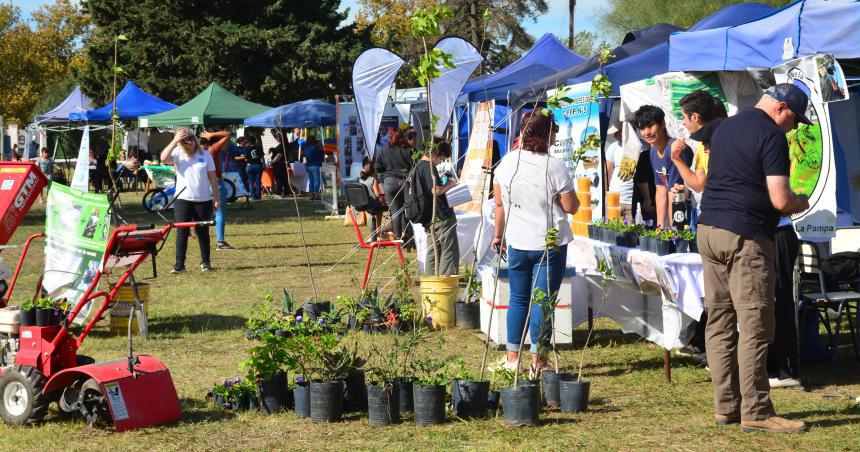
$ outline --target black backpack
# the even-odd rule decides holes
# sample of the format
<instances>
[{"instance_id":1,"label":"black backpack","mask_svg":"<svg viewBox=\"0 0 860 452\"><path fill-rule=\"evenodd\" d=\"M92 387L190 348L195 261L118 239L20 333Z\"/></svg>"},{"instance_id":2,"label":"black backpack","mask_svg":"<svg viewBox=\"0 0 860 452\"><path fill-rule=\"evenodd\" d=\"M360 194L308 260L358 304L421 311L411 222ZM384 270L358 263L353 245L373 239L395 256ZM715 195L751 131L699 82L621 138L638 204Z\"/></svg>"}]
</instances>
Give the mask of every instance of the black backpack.
<instances>
[{"instance_id":1,"label":"black backpack","mask_svg":"<svg viewBox=\"0 0 860 452\"><path fill-rule=\"evenodd\" d=\"M404 212L407 218L410 222L424 225L430 222L432 218L432 199L429 191L420 180L418 168L416 166L416 170L407 178L403 188L404 192Z\"/></svg>"},{"instance_id":2,"label":"black backpack","mask_svg":"<svg viewBox=\"0 0 860 452\"><path fill-rule=\"evenodd\" d=\"M854 281L860 279L860 253L856 252L840 252L832 255L827 258L822 260L821 265L821 270L829 279L837 281Z\"/></svg>"}]
</instances>

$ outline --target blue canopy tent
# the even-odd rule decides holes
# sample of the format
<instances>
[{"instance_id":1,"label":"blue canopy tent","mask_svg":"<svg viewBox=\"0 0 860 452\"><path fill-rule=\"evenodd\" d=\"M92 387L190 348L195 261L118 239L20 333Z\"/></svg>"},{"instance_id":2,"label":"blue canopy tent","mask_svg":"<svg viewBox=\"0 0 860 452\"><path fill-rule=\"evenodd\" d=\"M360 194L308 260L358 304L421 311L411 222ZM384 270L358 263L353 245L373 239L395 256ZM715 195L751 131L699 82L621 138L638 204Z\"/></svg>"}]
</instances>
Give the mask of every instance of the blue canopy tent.
<instances>
[{"instance_id":1,"label":"blue canopy tent","mask_svg":"<svg viewBox=\"0 0 860 452\"><path fill-rule=\"evenodd\" d=\"M162 100L143 91L133 81L128 81L116 98L117 108L117 113L120 119L129 120L136 120L140 116L158 113L176 108L176 105ZM114 101L104 106L96 109L69 113L69 117L71 121L104 122L109 122L114 108Z\"/></svg>"},{"instance_id":2,"label":"blue canopy tent","mask_svg":"<svg viewBox=\"0 0 860 452\"><path fill-rule=\"evenodd\" d=\"M790 59L818 53L828 53L840 60L847 75L857 74L856 58L860 58L860 48L856 45L860 38L860 2L853 0L800 0L751 22L709 30L675 34L670 39L669 69L673 71L742 71L755 67L775 67ZM856 171L860 166L860 155L855 151L859 145L857 125L858 102L854 94L860 94L857 89L851 89L851 100L831 104L831 128L834 132L834 153L837 175L837 208L852 213L855 222L860 222L860 198L853 198L857 188L852 189L848 171Z\"/></svg>"},{"instance_id":3,"label":"blue canopy tent","mask_svg":"<svg viewBox=\"0 0 860 452\"><path fill-rule=\"evenodd\" d=\"M316 100L306 100L277 107L246 119L243 125L258 127L286 127L291 128L296 127L301 128L331 125L336 123L335 105Z\"/></svg>"},{"instance_id":4,"label":"blue canopy tent","mask_svg":"<svg viewBox=\"0 0 860 452\"><path fill-rule=\"evenodd\" d=\"M85 95L81 91L80 86L75 86L71 93L59 104L53 109L40 115L35 115L35 120L38 125L52 125L67 124L70 120L70 115L77 112L83 112L92 107L92 99Z\"/></svg>"},{"instance_id":5,"label":"blue canopy tent","mask_svg":"<svg viewBox=\"0 0 860 452\"><path fill-rule=\"evenodd\" d=\"M860 4L855 0L800 0L754 21L707 30L695 30L670 36L669 71L711 71L720 70L743 71L751 67L774 67L788 59L820 52L830 53L838 59L860 58L860 48L857 44L860 39Z\"/></svg>"},{"instance_id":6,"label":"blue canopy tent","mask_svg":"<svg viewBox=\"0 0 860 452\"><path fill-rule=\"evenodd\" d=\"M599 56L593 56L588 60L568 69L551 74L531 84L520 87L511 91L511 105L520 106L528 102L539 100L544 97L547 90L573 83L592 80L600 65ZM612 50L613 62L620 62L654 47L659 44L666 42L671 34L682 29L673 25L661 23L628 33L621 42L623 43Z\"/></svg>"},{"instance_id":7,"label":"blue canopy tent","mask_svg":"<svg viewBox=\"0 0 860 452\"><path fill-rule=\"evenodd\" d=\"M568 49L556 39L554 35L546 33L521 58L496 73L480 77L467 83L461 91L458 102L478 102L493 99L496 103L494 115L494 124L500 127L494 134L494 138L499 144L502 156L507 148L508 134L507 125L509 124L508 93L514 89L529 85L535 81L583 62L584 58ZM458 144L458 151L461 157L465 152L468 140L459 139ZM458 116L472 118L471 113Z\"/></svg>"}]
</instances>

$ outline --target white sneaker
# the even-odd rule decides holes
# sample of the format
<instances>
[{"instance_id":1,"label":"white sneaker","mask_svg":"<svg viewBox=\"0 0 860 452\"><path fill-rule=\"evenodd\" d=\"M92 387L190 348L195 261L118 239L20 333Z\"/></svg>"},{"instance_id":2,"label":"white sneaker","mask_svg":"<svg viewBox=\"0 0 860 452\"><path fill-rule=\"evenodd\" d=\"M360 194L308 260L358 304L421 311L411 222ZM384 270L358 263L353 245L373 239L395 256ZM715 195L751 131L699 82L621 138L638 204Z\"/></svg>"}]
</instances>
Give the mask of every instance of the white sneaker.
<instances>
[{"instance_id":1,"label":"white sneaker","mask_svg":"<svg viewBox=\"0 0 860 452\"><path fill-rule=\"evenodd\" d=\"M769 378L769 384L771 388L784 388L797 387L801 386L801 382L799 379L791 377L787 377L783 378Z\"/></svg>"}]
</instances>

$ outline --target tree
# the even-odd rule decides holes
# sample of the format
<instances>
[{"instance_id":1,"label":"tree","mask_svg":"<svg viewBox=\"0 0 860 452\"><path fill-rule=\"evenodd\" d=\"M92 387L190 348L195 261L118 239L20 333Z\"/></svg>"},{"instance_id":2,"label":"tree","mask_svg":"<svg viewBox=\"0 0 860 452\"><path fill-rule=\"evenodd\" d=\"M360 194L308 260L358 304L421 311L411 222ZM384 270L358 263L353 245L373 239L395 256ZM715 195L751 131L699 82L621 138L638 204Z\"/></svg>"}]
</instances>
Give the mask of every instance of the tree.
<instances>
[{"instance_id":1,"label":"tree","mask_svg":"<svg viewBox=\"0 0 860 452\"><path fill-rule=\"evenodd\" d=\"M580 31L574 36L571 50L580 55L587 58L598 53L603 49L609 48L613 47L606 41L597 42L598 37L596 33L588 31Z\"/></svg>"},{"instance_id":2,"label":"tree","mask_svg":"<svg viewBox=\"0 0 860 452\"><path fill-rule=\"evenodd\" d=\"M122 0L84 0L83 5L97 27L87 45L88 61L79 77L86 93L101 101L108 101L112 88L113 42L116 35L124 34L129 40L121 46L119 60L126 77L154 95L176 103L186 102L214 80L243 98L270 105L278 105L310 98L326 98L350 90L350 68L353 60L368 41L366 34L356 34L353 26L340 26L348 13L338 11L340 0L301 0L286 2L275 0L141 0L133 2Z\"/></svg>"},{"instance_id":3,"label":"tree","mask_svg":"<svg viewBox=\"0 0 860 452\"><path fill-rule=\"evenodd\" d=\"M699 0L695 1L683 0L608 0L608 4L600 18L603 29L611 40L617 39L630 31L637 30L658 23L667 23L687 29L703 18L726 6L740 2L742 0ZM778 8L789 4L792 0L756 0Z\"/></svg>"},{"instance_id":4,"label":"tree","mask_svg":"<svg viewBox=\"0 0 860 452\"><path fill-rule=\"evenodd\" d=\"M31 16L32 25L22 20L20 9L9 4L0 5L0 59L4 65L4 76L0 78L0 97L4 100L0 106L0 113L9 122L27 123L31 121L34 108L47 87L71 76L74 69L83 65L83 56L80 50L80 41L89 31L89 19L67 0L57 0L52 4L35 12Z\"/></svg>"},{"instance_id":5,"label":"tree","mask_svg":"<svg viewBox=\"0 0 860 452\"><path fill-rule=\"evenodd\" d=\"M468 40L485 56L484 70L492 72L507 66L534 44L534 38L529 35L522 24L527 20L535 21L548 10L548 3L544 0L359 0L359 10L355 18L359 29L371 30L371 38L375 45L394 51L404 59L407 65L415 65L422 50L419 42L411 36L408 22L403 19L409 17L416 11L429 9L438 4L446 4L454 13L454 17L444 22L441 28L443 35L456 35ZM416 85L413 75L402 72L399 78L400 83ZM435 44L435 38L430 38L428 44Z\"/></svg>"}]
</instances>

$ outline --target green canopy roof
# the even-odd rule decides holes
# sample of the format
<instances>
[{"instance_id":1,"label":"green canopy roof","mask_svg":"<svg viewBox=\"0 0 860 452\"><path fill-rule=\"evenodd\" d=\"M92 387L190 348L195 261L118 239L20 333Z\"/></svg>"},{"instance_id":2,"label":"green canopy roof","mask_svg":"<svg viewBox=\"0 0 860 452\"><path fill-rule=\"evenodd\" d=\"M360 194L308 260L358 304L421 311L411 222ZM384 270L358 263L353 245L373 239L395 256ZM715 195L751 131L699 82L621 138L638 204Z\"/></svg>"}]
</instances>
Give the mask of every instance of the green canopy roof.
<instances>
[{"instance_id":1,"label":"green canopy roof","mask_svg":"<svg viewBox=\"0 0 860 452\"><path fill-rule=\"evenodd\" d=\"M232 124L241 124L245 119L270 109L270 107L248 101L228 91L218 84L213 82L202 92L186 103L175 108L161 113L138 117L140 127L157 127L199 125Z\"/></svg>"}]
</instances>

